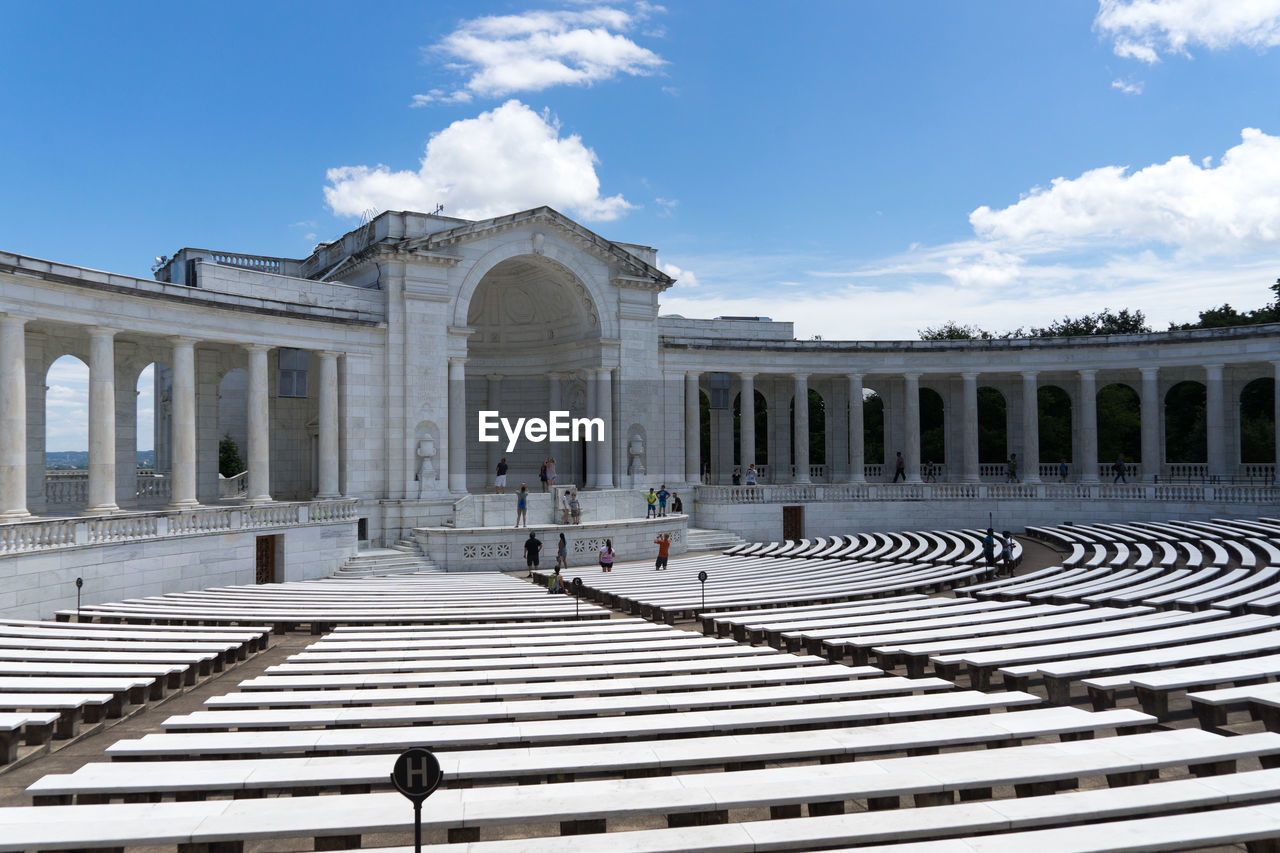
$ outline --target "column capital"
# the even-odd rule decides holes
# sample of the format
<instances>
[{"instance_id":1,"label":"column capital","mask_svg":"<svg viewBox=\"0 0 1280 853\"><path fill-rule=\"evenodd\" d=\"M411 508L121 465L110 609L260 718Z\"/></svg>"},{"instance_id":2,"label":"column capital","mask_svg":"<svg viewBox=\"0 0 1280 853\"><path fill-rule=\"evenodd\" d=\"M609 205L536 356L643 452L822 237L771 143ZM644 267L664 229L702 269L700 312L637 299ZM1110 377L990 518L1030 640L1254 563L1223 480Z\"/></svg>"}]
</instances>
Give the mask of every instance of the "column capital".
<instances>
[{"instance_id":1,"label":"column capital","mask_svg":"<svg viewBox=\"0 0 1280 853\"><path fill-rule=\"evenodd\" d=\"M694 371L686 370L685 375L686 379L692 378L696 380L702 375L702 371Z\"/></svg>"},{"instance_id":2,"label":"column capital","mask_svg":"<svg viewBox=\"0 0 1280 853\"><path fill-rule=\"evenodd\" d=\"M450 357L448 360L448 364L451 366L458 365L465 365L468 360L466 357Z\"/></svg>"},{"instance_id":3,"label":"column capital","mask_svg":"<svg viewBox=\"0 0 1280 853\"><path fill-rule=\"evenodd\" d=\"M329 350L319 350L315 352L322 358L329 358L338 359L345 355L345 352Z\"/></svg>"},{"instance_id":4,"label":"column capital","mask_svg":"<svg viewBox=\"0 0 1280 853\"><path fill-rule=\"evenodd\" d=\"M971 381L976 382L980 374L974 371L965 371L960 374L962 378L966 381Z\"/></svg>"},{"instance_id":5,"label":"column capital","mask_svg":"<svg viewBox=\"0 0 1280 853\"><path fill-rule=\"evenodd\" d=\"M910 371L908 372L904 372L901 374L904 379L909 379L918 381L922 374L921 372L917 371Z\"/></svg>"},{"instance_id":6,"label":"column capital","mask_svg":"<svg viewBox=\"0 0 1280 853\"><path fill-rule=\"evenodd\" d=\"M862 382L865 378L865 374L860 372L851 372L846 374L846 378L850 381Z\"/></svg>"},{"instance_id":7,"label":"column capital","mask_svg":"<svg viewBox=\"0 0 1280 853\"><path fill-rule=\"evenodd\" d=\"M250 352L266 352L274 348L272 345L257 343L246 343L241 346Z\"/></svg>"},{"instance_id":8,"label":"column capital","mask_svg":"<svg viewBox=\"0 0 1280 853\"><path fill-rule=\"evenodd\" d=\"M113 327L95 325L88 327L88 331L91 337L102 336L114 337L120 330Z\"/></svg>"},{"instance_id":9,"label":"column capital","mask_svg":"<svg viewBox=\"0 0 1280 853\"><path fill-rule=\"evenodd\" d=\"M1098 370L1094 368L1089 368L1085 369L1079 369L1077 372L1081 378L1095 378L1097 374Z\"/></svg>"},{"instance_id":10,"label":"column capital","mask_svg":"<svg viewBox=\"0 0 1280 853\"><path fill-rule=\"evenodd\" d=\"M754 379L755 376L758 375L757 372L747 371L737 373L740 380L749 380Z\"/></svg>"},{"instance_id":11,"label":"column capital","mask_svg":"<svg viewBox=\"0 0 1280 853\"><path fill-rule=\"evenodd\" d=\"M13 325L24 325L33 318L13 313L0 311L0 325L12 326Z\"/></svg>"},{"instance_id":12,"label":"column capital","mask_svg":"<svg viewBox=\"0 0 1280 853\"><path fill-rule=\"evenodd\" d=\"M489 382L501 382L505 377L501 374L486 374L485 377Z\"/></svg>"},{"instance_id":13,"label":"column capital","mask_svg":"<svg viewBox=\"0 0 1280 853\"><path fill-rule=\"evenodd\" d=\"M1220 379L1220 377L1226 365L1222 363L1216 363L1214 364L1207 364L1203 366L1207 374L1211 379L1216 373Z\"/></svg>"},{"instance_id":14,"label":"column capital","mask_svg":"<svg viewBox=\"0 0 1280 853\"><path fill-rule=\"evenodd\" d=\"M1024 380L1038 380L1039 371L1030 370L1028 371L1020 371L1021 375Z\"/></svg>"},{"instance_id":15,"label":"column capital","mask_svg":"<svg viewBox=\"0 0 1280 853\"><path fill-rule=\"evenodd\" d=\"M1144 379L1151 378L1156 378L1160 367L1141 367L1139 369L1141 374Z\"/></svg>"},{"instance_id":16,"label":"column capital","mask_svg":"<svg viewBox=\"0 0 1280 853\"><path fill-rule=\"evenodd\" d=\"M593 372L598 376L602 376L606 375L610 376L614 372L614 368L606 367L596 367L598 368L593 368Z\"/></svg>"},{"instance_id":17,"label":"column capital","mask_svg":"<svg viewBox=\"0 0 1280 853\"><path fill-rule=\"evenodd\" d=\"M792 372L791 375L796 381L803 380L807 380L811 374L807 372Z\"/></svg>"},{"instance_id":18,"label":"column capital","mask_svg":"<svg viewBox=\"0 0 1280 853\"><path fill-rule=\"evenodd\" d=\"M174 346L194 346L195 344L200 342L200 339L188 336L178 335L168 337L169 342Z\"/></svg>"}]
</instances>

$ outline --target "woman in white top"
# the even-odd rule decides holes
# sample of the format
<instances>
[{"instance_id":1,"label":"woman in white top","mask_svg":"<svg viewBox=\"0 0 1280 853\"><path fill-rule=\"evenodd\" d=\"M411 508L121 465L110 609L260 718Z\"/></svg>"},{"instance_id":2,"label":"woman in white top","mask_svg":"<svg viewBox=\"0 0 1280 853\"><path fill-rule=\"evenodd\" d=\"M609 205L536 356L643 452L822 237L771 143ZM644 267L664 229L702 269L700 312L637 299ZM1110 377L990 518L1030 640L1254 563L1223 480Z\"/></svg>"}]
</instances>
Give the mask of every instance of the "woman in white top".
<instances>
[{"instance_id":1,"label":"woman in white top","mask_svg":"<svg viewBox=\"0 0 1280 853\"><path fill-rule=\"evenodd\" d=\"M616 553L612 547L611 540L606 539L605 547L601 549L599 556L600 566L604 572L611 572Z\"/></svg>"}]
</instances>

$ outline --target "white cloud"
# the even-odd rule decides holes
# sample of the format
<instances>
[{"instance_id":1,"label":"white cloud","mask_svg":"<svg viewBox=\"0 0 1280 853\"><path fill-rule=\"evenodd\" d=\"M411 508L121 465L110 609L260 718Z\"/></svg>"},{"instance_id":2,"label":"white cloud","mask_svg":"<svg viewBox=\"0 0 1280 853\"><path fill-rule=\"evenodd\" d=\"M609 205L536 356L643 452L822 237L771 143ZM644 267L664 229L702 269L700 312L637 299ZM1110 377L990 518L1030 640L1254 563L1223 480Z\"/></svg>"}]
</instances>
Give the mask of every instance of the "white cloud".
<instances>
[{"instance_id":1,"label":"white cloud","mask_svg":"<svg viewBox=\"0 0 1280 853\"><path fill-rule=\"evenodd\" d=\"M851 339L915 338L918 329L952 320L996 331L1047 324L1055 318L1111 309L1142 310L1153 328L1194 320L1199 311L1228 302L1243 310L1268 303L1280 233L1280 139L1246 128L1240 144L1227 151L1216 168L1212 158L1175 157L1132 173L1122 166L1094 169L1074 179L1060 178L1005 208L980 207L970 215L975 234L971 239L930 247L913 243L906 251L872 261L781 254L686 257L701 272L701 288L692 295L679 289L663 298L662 310L691 316L758 315L795 320L798 338ZM788 287L785 306L778 308L777 287Z\"/></svg>"},{"instance_id":2,"label":"white cloud","mask_svg":"<svg viewBox=\"0 0 1280 853\"><path fill-rule=\"evenodd\" d=\"M141 450L149 450L154 449L154 417L155 406L154 383L154 363L143 369L136 384L137 395L136 400L136 449Z\"/></svg>"},{"instance_id":3,"label":"white cloud","mask_svg":"<svg viewBox=\"0 0 1280 853\"><path fill-rule=\"evenodd\" d=\"M1138 95L1142 94L1144 86L1142 81L1133 82L1120 79L1112 80L1111 87L1129 95Z\"/></svg>"},{"instance_id":4,"label":"white cloud","mask_svg":"<svg viewBox=\"0 0 1280 853\"><path fill-rule=\"evenodd\" d=\"M699 284L697 277L691 270L683 269L673 264L663 262L659 266L660 270L678 281L680 285L686 288L697 288Z\"/></svg>"},{"instance_id":5,"label":"white cloud","mask_svg":"<svg viewBox=\"0 0 1280 853\"><path fill-rule=\"evenodd\" d=\"M86 450L88 446L88 394L89 372L87 365L74 356L64 355L53 362L46 374L45 383L47 390L45 396L45 446L48 451L65 451Z\"/></svg>"},{"instance_id":6,"label":"white cloud","mask_svg":"<svg viewBox=\"0 0 1280 853\"><path fill-rule=\"evenodd\" d=\"M1107 166L1088 171L1076 178L1055 178L1048 189L1038 187L1018 202L998 211L984 205L971 212L970 221L979 238L1012 246L1036 248L1040 250L1100 243L1156 243L1193 253L1223 253L1274 246L1280 235L1280 138L1246 127L1240 144L1227 151L1216 168L1203 161L1199 165L1180 155L1131 173L1127 167Z\"/></svg>"},{"instance_id":7,"label":"white cloud","mask_svg":"<svg viewBox=\"0 0 1280 853\"><path fill-rule=\"evenodd\" d=\"M1158 62L1161 54L1190 55L1188 48L1199 45L1214 51L1242 45L1260 51L1280 44L1280 0L1139 0L1099 0L1099 9L1094 21L1095 29L1114 39L1114 50L1117 55L1150 63Z\"/></svg>"},{"instance_id":8,"label":"white cloud","mask_svg":"<svg viewBox=\"0 0 1280 853\"><path fill-rule=\"evenodd\" d=\"M634 207L620 195L602 197L596 172L597 157L578 135L560 136L558 122L546 112L540 115L516 99L501 106L471 119L458 120L431 137L417 171L393 171L386 165L338 167L327 171L326 201L337 215L358 215L367 210L432 210L438 202L445 205L447 215L478 220L546 204L588 221L612 221Z\"/></svg>"},{"instance_id":9,"label":"white cloud","mask_svg":"<svg viewBox=\"0 0 1280 853\"><path fill-rule=\"evenodd\" d=\"M633 12L602 6L574 10L532 11L513 15L487 16L464 21L427 53L444 57L448 68L470 75L461 87L450 92L440 88L414 97L413 107L438 102L468 102L473 97L500 97L520 92L539 91L557 85L591 85L620 75L647 76L655 73L666 63L660 56L623 35L653 14L666 10L640 2Z\"/></svg>"}]
</instances>

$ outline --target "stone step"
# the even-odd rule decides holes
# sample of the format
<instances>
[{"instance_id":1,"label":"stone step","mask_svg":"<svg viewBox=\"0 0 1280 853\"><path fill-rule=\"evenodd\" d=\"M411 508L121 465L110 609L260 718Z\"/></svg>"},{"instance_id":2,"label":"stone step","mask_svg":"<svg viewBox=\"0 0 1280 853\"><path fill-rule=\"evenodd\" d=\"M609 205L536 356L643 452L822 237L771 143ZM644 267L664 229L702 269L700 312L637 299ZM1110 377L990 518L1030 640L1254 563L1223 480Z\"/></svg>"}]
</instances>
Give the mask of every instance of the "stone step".
<instances>
[{"instance_id":1,"label":"stone step","mask_svg":"<svg viewBox=\"0 0 1280 853\"><path fill-rule=\"evenodd\" d=\"M689 528L686 532L686 550L691 552L702 551L723 551L741 544L747 541L730 532L713 529L695 528Z\"/></svg>"},{"instance_id":2,"label":"stone step","mask_svg":"<svg viewBox=\"0 0 1280 853\"><path fill-rule=\"evenodd\" d=\"M414 543L414 550L410 551L405 548L374 549L363 551L349 559L333 573L333 577L366 577L382 575L440 571L437 567L423 556ZM396 544L408 544L407 539Z\"/></svg>"}]
</instances>

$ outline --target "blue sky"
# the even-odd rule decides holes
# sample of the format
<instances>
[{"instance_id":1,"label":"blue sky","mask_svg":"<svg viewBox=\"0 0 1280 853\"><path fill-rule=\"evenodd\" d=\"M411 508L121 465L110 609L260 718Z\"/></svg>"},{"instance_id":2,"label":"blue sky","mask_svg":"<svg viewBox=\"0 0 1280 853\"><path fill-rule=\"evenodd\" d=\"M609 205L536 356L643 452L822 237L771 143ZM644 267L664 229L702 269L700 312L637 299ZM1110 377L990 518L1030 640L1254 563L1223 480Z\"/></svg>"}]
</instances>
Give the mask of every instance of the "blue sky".
<instances>
[{"instance_id":1,"label":"blue sky","mask_svg":"<svg viewBox=\"0 0 1280 853\"><path fill-rule=\"evenodd\" d=\"M24 3L0 0L0 117L0 249L145 277L153 258L186 245L294 257L358 224L364 210L445 205L445 214L482 218L547 202L609 238L652 245L680 283L664 296L664 311L694 316L761 314L794 321L802 338L913 338L919 328L952 320L1003 330L1106 307L1143 309L1157 328L1223 302L1253 308L1270 298L1280 223L1280 0L1126 0L1030 2L776 3L718 0L678 3L385 2L365 13L348 3Z\"/></svg>"}]
</instances>

